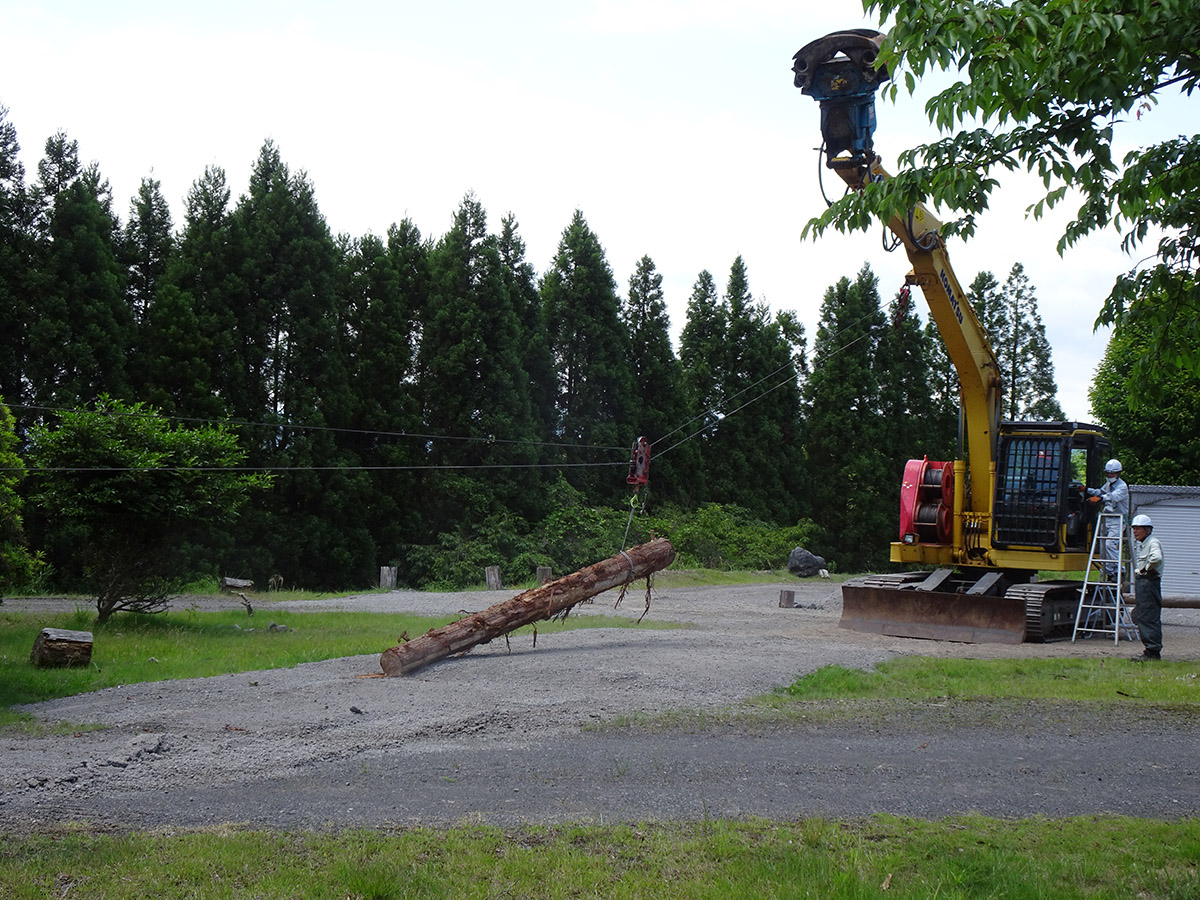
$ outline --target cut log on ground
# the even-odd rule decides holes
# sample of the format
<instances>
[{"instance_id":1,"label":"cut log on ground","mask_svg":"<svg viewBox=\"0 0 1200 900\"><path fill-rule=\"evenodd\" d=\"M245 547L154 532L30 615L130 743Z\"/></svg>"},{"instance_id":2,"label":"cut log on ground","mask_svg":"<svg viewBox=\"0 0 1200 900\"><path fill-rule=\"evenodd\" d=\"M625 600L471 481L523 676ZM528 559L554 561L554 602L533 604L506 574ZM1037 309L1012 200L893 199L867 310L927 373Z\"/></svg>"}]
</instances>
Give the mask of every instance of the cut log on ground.
<instances>
[{"instance_id":1,"label":"cut log on ground","mask_svg":"<svg viewBox=\"0 0 1200 900\"><path fill-rule=\"evenodd\" d=\"M30 657L31 663L38 667L59 667L86 666L90 663L93 647L93 636L91 632L44 628L35 640Z\"/></svg>"},{"instance_id":2,"label":"cut log on ground","mask_svg":"<svg viewBox=\"0 0 1200 900\"><path fill-rule=\"evenodd\" d=\"M522 626L545 620L566 612L574 606L603 592L646 577L670 565L676 553L668 540L660 538L624 551L619 555L525 592L482 611L431 631L422 636L388 649L381 654L380 661L384 674L392 676L409 674L433 662L502 636Z\"/></svg>"}]
</instances>

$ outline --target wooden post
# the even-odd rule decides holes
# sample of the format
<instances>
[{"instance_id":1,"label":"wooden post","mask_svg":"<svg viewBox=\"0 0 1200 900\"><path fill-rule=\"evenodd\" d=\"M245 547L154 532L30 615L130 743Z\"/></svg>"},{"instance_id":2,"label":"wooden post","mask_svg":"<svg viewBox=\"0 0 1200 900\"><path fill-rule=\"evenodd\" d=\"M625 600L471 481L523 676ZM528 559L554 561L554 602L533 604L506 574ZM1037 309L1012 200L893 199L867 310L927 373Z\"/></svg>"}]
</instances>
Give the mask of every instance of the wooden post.
<instances>
[{"instance_id":1,"label":"wooden post","mask_svg":"<svg viewBox=\"0 0 1200 900\"><path fill-rule=\"evenodd\" d=\"M40 667L53 667L86 666L90 663L93 646L93 636L91 632L75 631L51 628L44 628L35 640L30 656L31 664Z\"/></svg>"},{"instance_id":2,"label":"wooden post","mask_svg":"<svg viewBox=\"0 0 1200 900\"><path fill-rule=\"evenodd\" d=\"M536 569L536 578L539 586L542 586L553 580L552 568L548 566L538 566Z\"/></svg>"},{"instance_id":3,"label":"wooden post","mask_svg":"<svg viewBox=\"0 0 1200 900\"><path fill-rule=\"evenodd\" d=\"M380 569L380 588L384 590L393 590L396 588L398 573L398 567L390 566L382 566Z\"/></svg>"},{"instance_id":4,"label":"wooden post","mask_svg":"<svg viewBox=\"0 0 1200 900\"><path fill-rule=\"evenodd\" d=\"M781 590L780 593L779 608L794 608L795 604L795 592L792 590Z\"/></svg>"},{"instance_id":5,"label":"wooden post","mask_svg":"<svg viewBox=\"0 0 1200 900\"><path fill-rule=\"evenodd\" d=\"M486 566L485 572L486 582L488 590L498 590L502 588L502 584L500 566Z\"/></svg>"},{"instance_id":6,"label":"wooden post","mask_svg":"<svg viewBox=\"0 0 1200 900\"><path fill-rule=\"evenodd\" d=\"M483 611L428 632L422 636L382 652L380 659L382 671L389 676L409 674L435 661L490 641L524 625L550 618L609 589L630 583L669 566L676 553L668 540L660 538L624 551L619 555L494 605Z\"/></svg>"}]
</instances>

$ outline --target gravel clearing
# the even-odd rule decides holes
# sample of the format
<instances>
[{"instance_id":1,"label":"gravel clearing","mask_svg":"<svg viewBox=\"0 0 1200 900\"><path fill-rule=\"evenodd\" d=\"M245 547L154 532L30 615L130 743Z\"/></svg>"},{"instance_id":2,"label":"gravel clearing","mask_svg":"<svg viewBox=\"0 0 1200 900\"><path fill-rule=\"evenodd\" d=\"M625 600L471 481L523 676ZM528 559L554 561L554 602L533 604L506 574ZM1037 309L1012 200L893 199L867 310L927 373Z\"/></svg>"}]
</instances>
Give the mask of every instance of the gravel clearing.
<instances>
[{"instance_id":1,"label":"gravel clearing","mask_svg":"<svg viewBox=\"0 0 1200 900\"><path fill-rule=\"evenodd\" d=\"M1094 722L1065 707L998 704L979 715L952 704L900 704L880 715L850 720L816 715L812 724L760 724L721 716L681 716L682 724L642 726L643 719L672 711L722 713L829 663L865 668L898 655L1100 657L1122 666L1141 645L1097 640L1041 645L962 645L863 635L841 630L839 585L816 580L738 586L656 589L648 617L685 626L671 630L589 629L502 641L398 679L359 677L379 672L378 655L395 636L382 636L374 653L278 670L118 687L28 707L41 720L102 724L105 729L51 737L5 736L0 786L0 830L23 830L66 821L133 827L196 827L232 822L254 826L320 828L485 822L506 826L535 823L692 820L708 817L898 814L933 817L974 811L1004 816L1116 813L1170 818L1200 814L1200 741L1195 723L1144 709ZM444 614L478 610L511 596L509 592L396 593L285 603L289 611L336 609ZM1164 611L1166 658L1200 660L1200 612ZM614 615L612 592L577 609L580 615ZM614 614L638 618L645 603L633 590ZM799 609L779 609L779 590L795 590ZM255 622L267 621L274 604L257 600ZM239 601L213 598L197 605L237 607ZM6 608L39 608L37 602L6 600Z\"/></svg>"}]
</instances>

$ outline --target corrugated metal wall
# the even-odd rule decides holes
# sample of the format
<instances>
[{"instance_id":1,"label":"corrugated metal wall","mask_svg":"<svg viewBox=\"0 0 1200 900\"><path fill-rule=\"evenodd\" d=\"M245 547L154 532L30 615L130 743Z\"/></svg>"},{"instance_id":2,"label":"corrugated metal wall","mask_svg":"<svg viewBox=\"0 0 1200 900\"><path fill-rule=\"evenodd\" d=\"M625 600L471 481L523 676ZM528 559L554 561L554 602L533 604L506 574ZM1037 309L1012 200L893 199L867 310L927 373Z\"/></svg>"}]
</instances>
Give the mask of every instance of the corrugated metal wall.
<instances>
[{"instance_id":1,"label":"corrugated metal wall","mask_svg":"<svg viewBox=\"0 0 1200 900\"><path fill-rule=\"evenodd\" d=\"M1200 496L1167 499L1138 505L1134 512L1149 515L1154 523L1154 534L1162 544L1165 562L1162 590L1164 596L1200 596Z\"/></svg>"}]
</instances>

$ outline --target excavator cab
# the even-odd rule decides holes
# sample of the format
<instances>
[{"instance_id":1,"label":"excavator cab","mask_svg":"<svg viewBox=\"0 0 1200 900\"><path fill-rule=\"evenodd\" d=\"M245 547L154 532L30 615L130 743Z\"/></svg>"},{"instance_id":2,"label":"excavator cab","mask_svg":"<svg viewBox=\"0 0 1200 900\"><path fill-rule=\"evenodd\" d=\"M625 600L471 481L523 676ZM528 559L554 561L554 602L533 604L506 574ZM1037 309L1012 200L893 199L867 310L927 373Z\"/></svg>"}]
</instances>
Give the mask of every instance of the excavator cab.
<instances>
[{"instance_id":1,"label":"excavator cab","mask_svg":"<svg viewBox=\"0 0 1200 900\"><path fill-rule=\"evenodd\" d=\"M1098 426L1073 423L1005 422L1000 427L992 525L992 546L999 550L1030 549L1052 553L1085 552L1088 547L1092 520L1084 495L1086 483L1097 480L1097 474L1111 453L1110 443Z\"/></svg>"}]
</instances>

